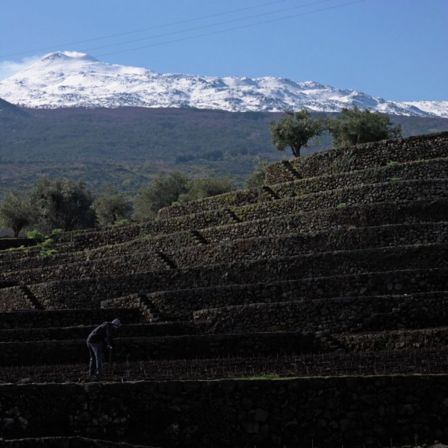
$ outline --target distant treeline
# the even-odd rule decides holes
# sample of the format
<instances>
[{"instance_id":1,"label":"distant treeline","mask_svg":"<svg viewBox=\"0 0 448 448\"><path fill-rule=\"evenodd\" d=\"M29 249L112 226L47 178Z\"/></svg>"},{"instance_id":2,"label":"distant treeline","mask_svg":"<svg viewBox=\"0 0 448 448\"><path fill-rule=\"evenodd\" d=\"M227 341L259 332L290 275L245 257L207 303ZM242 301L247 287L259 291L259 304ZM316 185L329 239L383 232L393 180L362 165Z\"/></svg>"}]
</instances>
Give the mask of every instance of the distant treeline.
<instances>
[{"instance_id":1,"label":"distant treeline","mask_svg":"<svg viewBox=\"0 0 448 448\"><path fill-rule=\"evenodd\" d=\"M24 193L10 192L0 204L0 226L11 229L15 236L27 229L36 229L46 234L59 230L67 231L76 229L89 228L98 225L121 225L134 221L151 219L155 218L159 209L177 202L184 202L207 197L230 191L235 187L229 178L202 178L192 179L179 172L174 172L168 175L161 174L150 183L142 188L134 198L130 198L121 193L111 190L97 196L87 189L84 183L65 179L53 180L46 178L39 179L30 191Z\"/></svg>"}]
</instances>

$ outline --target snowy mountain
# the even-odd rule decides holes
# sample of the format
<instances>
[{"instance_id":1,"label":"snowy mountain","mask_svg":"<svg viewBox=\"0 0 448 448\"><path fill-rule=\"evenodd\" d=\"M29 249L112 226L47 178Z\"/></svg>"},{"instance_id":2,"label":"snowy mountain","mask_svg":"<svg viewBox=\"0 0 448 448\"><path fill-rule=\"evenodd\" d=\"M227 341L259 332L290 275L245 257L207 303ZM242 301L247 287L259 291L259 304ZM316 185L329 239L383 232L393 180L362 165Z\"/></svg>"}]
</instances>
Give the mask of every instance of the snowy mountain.
<instances>
[{"instance_id":1,"label":"snowy mountain","mask_svg":"<svg viewBox=\"0 0 448 448\"><path fill-rule=\"evenodd\" d=\"M443 101L414 101L398 103L404 106L412 106L416 107L421 110L428 113L428 114L446 118L448 118L448 99Z\"/></svg>"},{"instance_id":2,"label":"snowy mountain","mask_svg":"<svg viewBox=\"0 0 448 448\"><path fill-rule=\"evenodd\" d=\"M84 53L72 51L49 53L24 69L0 82L0 97L14 104L32 108L84 107L89 108L100 107L113 108L125 106L136 106L152 108L186 108L217 109L229 111L279 111L306 108L312 111L338 112L345 107L356 106L386 113L413 116L434 116L448 113L447 102L420 102L398 103L371 96L356 90L339 89L312 81L298 82L283 78L267 77L254 78L240 77L216 77L175 74L162 74L143 68L104 63Z\"/></svg>"}]
</instances>

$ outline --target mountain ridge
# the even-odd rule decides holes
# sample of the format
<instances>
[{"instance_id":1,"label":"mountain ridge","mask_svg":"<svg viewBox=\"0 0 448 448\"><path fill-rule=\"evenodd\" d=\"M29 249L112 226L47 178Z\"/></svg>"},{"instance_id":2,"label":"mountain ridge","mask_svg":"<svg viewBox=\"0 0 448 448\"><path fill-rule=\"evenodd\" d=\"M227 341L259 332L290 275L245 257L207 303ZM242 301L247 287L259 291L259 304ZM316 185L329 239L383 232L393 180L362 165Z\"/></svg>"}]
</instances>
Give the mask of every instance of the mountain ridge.
<instances>
[{"instance_id":1,"label":"mountain ridge","mask_svg":"<svg viewBox=\"0 0 448 448\"><path fill-rule=\"evenodd\" d=\"M144 68L102 62L85 53L74 51L60 51L47 54L29 66L0 82L0 97L14 104L30 108L54 108L77 107L93 108L102 107L110 108L125 107L214 109L235 112L276 112L304 108L316 112L338 112L343 108L355 106L389 114L398 115L428 117L435 116L448 117L448 101L433 102L425 101L392 102L357 90L340 89L313 81L295 81L285 78L267 76L254 78L227 76L223 77L160 73Z\"/></svg>"}]
</instances>

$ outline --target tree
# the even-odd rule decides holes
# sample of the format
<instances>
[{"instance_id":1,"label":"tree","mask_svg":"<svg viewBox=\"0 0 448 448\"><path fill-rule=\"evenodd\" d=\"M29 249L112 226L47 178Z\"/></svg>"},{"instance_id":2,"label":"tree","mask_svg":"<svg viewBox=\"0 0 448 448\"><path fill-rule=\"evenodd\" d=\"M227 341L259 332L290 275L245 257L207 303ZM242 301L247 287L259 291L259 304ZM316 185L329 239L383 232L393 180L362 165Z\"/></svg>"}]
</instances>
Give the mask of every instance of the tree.
<instances>
[{"instance_id":1,"label":"tree","mask_svg":"<svg viewBox=\"0 0 448 448\"><path fill-rule=\"evenodd\" d=\"M187 193L189 186L189 181L188 177L178 172L174 172L168 175L164 174L159 175L148 185L143 187L139 192L135 201L135 216L139 219L143 219L154 218L159 210L162 208L170 205L178 200L180 195Z\"/></svg>"},{"instance_id":2,"label":"tree","mask_svg":"<svg viewBox=\"0 0 448 448\"><path fill-rule=\"evenodd\" d=\"M290 147L295 157L300 157L300 151L302 147L306 147L310 139L320 135L323 129L322 123L318 120L311 118L310 114L305 110L294 112L288 112L278 121L271 123L271 129L272 141L278 150L283 151L285 148Z\"/></svg>"},{"instance_id":3,"label":"tree","mask_svg":"<svg viewBox=\"0 0 448 448\"><path fill-rule=\"evenodd\" d=\"M226 193L234 189L231 181L227 178L215 178L209 177L207 178L194 179L189 182L188 189L186 193L180 195L178 199L179 202L186 202L190 201L218 195L221 194Z\"/></svg>"},{"instance_id":4,"label":"tree","mask_svg":"<svg viewBox=\"0 0 448 448\"><path fill-rule=\"evenodd\" d=\"M36 207L38 215L39 223L45 230L60 228L66 231L81 228L93 227L96 221L94 212L92 208L93 198L83 183L66 180L58 180L52 181L47 178L43 178L37 181L32 193L32 200Z\"/></svg>"},{"instance_id":5,"label":"tree","mask_svg":"<svg viewBox=\"0 0 448 448\"><path fill-rule=\"evenodd\" d=\"M0 221L2 225L13 230L14 236L18 237L23 228L33 223L35 216L35 212L28 197L14 193L9 193L1 204L0 207Z\"/></svg>"},{"instance_id":6,"label":"tree","mask_svg":"<svg viewBox=\"0 0 448 448\"><path fill-rule=\"evenodd\" d=\"M246 181L246 188L253 188L262 187L265 183L266 172L266 168L269 164L265 161L261 161L255 169L249 176Z\"/></svg>"},{"instance_id":7,"label":"tree","mask_svg":"<svg viewBox=\"0 0 448 448\"><path fill-rule=\"evenodd\" d=\"M132 210L132 204L121 194L113 191L109 191L102 195L95 200L93 205L98 221L102 225L112 225L118 222L118 221L127 219L131 216Z\"/></svg>"},{"instance_id":8,"label":"tree","mask_svg":"<svg viewBox=\"0 0 448 448\"><path fill-rule=\"evenodd\" d=\"M335 147L341 147L350 146L361 143L378 141L383 139L401 137L401 126L393 126L387 115L367 110L361 110L356 107L352 109L343 109L337 118L328 121L328 129L333 138Z\"/></svg>"}]
</instances>

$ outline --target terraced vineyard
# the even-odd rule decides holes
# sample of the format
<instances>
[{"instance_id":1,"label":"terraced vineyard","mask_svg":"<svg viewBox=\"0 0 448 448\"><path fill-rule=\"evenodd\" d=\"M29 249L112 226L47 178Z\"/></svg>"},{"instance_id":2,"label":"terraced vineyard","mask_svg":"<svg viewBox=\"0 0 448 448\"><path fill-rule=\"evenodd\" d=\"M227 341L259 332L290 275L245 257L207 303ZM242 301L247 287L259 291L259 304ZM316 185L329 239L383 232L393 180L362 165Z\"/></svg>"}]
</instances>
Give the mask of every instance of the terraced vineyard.
<instances>
[{"instance_id":1,"label":"terraced vineyard","mask_svg":"<svg viewBox=\"0 0 448 448\"><path fill-rule=\"evenodd\" d=\"M56 256L42 258L37 249L0 251L0 427L7 446L118 446L117 442L159 447L380 447L448 440L448 133L375 143L318 154L302 160L278 163L269 167L267 187L235 192L161 210L157 220L140 224L64 234L58 243ZM85 339L95 324L118 317L124 322L102 381L88 382Z\"/></svg>"}]
</instances>

